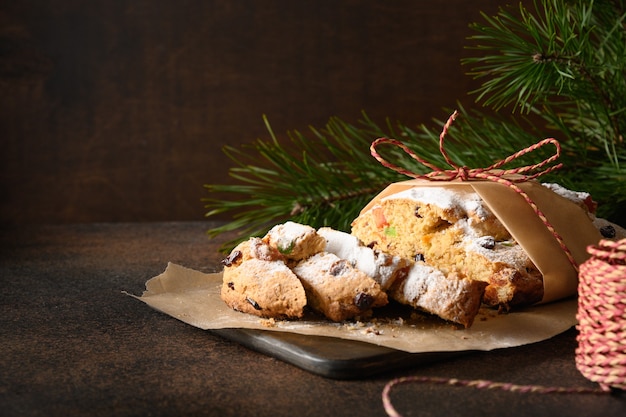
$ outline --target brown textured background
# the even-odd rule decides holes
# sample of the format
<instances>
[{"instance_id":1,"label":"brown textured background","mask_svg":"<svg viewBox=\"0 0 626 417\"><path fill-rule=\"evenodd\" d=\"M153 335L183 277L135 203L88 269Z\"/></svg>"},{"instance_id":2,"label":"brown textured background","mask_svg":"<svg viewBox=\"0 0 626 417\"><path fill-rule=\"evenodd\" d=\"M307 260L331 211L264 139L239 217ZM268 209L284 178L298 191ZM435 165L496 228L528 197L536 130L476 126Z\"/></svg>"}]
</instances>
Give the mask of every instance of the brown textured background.
<instances>
[{"instance_id":1,"label":"brown textured background","mask_svg":"<svg viewBox=\"0 0 626 417\"><path fill-rule=\"evenodd\" d=\"M382 1L332 0L194 0L91 0L25 0L0 3L0 197L0 213L3 224L131 221L198 220L203 218L204 183L229 183L227 173L230 163L219 149L225 144L242 144L267 135L261 116L266 113L276 133L323 126L332 115L356 123L363 111L380 123L387 117L411 125L445 117L442 108L473 101L465 94L476 85L460 64L471 22L479 21L481 10L493 15L502 2L453 0L426 2L407 0Z\"/></svg>"}]
</instances>

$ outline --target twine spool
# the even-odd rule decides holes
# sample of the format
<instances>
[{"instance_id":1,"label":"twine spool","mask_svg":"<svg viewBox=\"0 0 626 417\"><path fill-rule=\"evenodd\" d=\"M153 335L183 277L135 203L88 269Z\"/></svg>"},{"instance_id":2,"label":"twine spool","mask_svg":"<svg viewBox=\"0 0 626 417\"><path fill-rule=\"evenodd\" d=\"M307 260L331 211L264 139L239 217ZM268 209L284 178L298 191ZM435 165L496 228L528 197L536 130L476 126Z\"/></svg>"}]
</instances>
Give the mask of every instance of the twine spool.
<instances>
[{"instance_id":1,"label":"twine spool","mask_svg":"<svg viewBox=\"0 0 626 417\"><path fill-rule=\"evenodd\" d=\"M588 379L599 384L602 389L606 391L613 389L626 389L626 238L616 242L602 239L597 246L590 246L586 249L593 256L580 266L578 291L579 295L577 316L579 333L577 337L576 362L577 369Z\"/></svg>"}]
</instances>

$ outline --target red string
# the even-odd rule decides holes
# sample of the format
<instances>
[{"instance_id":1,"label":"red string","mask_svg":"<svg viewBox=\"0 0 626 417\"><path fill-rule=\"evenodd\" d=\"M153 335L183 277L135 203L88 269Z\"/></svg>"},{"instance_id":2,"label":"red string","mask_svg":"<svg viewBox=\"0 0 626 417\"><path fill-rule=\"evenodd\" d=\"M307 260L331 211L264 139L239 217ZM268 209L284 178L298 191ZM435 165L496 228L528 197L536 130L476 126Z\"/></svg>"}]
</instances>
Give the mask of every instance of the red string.
<instances>
[{"instance_id":1,"label":"red string","mask_svg":"<svg viewBox=\"0 0 626 417\"><path fill-rule=\"evenodd\" d=\"M576 387L571 388L561 387L549 387L537 385L518 385L510 383L503 383L484 380L461 380L453 378L423 377L415 376L397 378L391 381L386 384L383 390L382 397L383 406L389 417L403 417L393 406L390 396L391 391L396 385L412 383L428 383L452 386L471 387L479 389L497 389L512 392L546 394L608 394L610 391L599 389L580 388Z\"/></svg>"},{"instance_id":2,"label":"red string","mask_svg":"<svg viewBox=\"0 0 626 417\"><path fill-rule=\"evenodd\" d=\"M413 178L434 181L451 181L457 179L464 181L475 179L492 181L507 186L523 197L549 231L554 237L576 271L578 271L578 265L563 239L550 223L544 214L530 197L516 183L528 181L549 173L562 167L561 163L552 166L546 167L560 157L561 148L559 143L556 139L548 138L521 150L497 162L486 168L470 168L458 165L451 160L444 147L445 138L450 127L458 115L456 110L446 122L439 137L439 149L446 162L453 169L445 170L440 168L422 158L398 140L387 138L378 138L372 143L370 148L372 156L378 160L382 165L399 173ZM415 173L391 163L386 160L377 152L376 147L382 144L389 144L400 148L413 159L430 169L431 172L424 174ZM505 165L524 155L550 144L556 148L555 154L537 164L508 169L500 169ZM530 172L540 170L534 173Z\"/></svg>"}]
</instances>

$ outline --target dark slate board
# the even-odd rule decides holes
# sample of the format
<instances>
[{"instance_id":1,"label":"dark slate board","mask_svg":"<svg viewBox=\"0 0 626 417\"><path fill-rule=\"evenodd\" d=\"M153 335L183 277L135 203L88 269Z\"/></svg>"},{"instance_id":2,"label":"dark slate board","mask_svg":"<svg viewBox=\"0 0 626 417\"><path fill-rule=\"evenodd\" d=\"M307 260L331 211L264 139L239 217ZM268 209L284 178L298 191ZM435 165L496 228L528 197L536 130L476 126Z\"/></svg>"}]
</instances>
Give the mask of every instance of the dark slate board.
<instances>
[{"instance_id":1,"label":"dark slate board","mask_svg":"<svg viewBox=\"0 0 626 417\"><path fill-rule=\"evenodd\" d=\"M251 349L291 364L315 374L334 379L353 379L367 377L377 374L401 368L409 368L417 365L434 362L468 353L462 352L410 353L367 343L328 337L303 335L292 333L245 329L219 329L212 332Z\"/></svg>"}]
</instances>

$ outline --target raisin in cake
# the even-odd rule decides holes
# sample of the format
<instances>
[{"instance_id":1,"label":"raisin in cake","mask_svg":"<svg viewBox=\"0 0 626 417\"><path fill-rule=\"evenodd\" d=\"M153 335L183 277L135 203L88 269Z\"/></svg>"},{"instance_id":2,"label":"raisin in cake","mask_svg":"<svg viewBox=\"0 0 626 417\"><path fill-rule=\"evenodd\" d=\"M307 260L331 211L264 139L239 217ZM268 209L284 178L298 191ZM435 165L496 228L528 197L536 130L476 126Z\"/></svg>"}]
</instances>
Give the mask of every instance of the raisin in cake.
<instances>
[{"instance_id":1,"label":"raisin in cake","mask_svg":"<svg viewBox=\"0 0 626 417\"><path fill-rule=\"evenodd\" d=\"M258 238L251 238L235 247L224 261L223 283L221 290L221 298L230 307L235 310L266 318L272 318L289 319L302 317L307 301L304 288L300 281L286 264L284 256L275 248L267 244Z\"/></svg>"},{"instance_id":2,"label":"raisin in cake","mask_svg":"<svg viewBox=\"0 0 626 417\"><path fill-rule=\"evenodd\" d=\"M489 305L507 308L514 305L531 304L540 301L543 296L543 279L541 274L507 230L470 187L462 186L427 186L412 188L383 198L379 203L361 214L352 222L352 234L369 246L402 257L424 262L447 277L467 278L487 283L482 301Z\"/></svg>"},{"instance_id":3,"label":"raisin in cake","mask_svg":"<svg viewBox=\"0 0 626 417\"><path fill-rule=\"evenodd\" d=\"M292 269L303 284L311 307L331 320L338 322L361 316L365 316L371 313L372 308L384 306L388 303L387 294L381 289L379 284L363 272L351 266L348 261L328 252L320 252L300 262Z\"/></svg>"}]
</instances>

